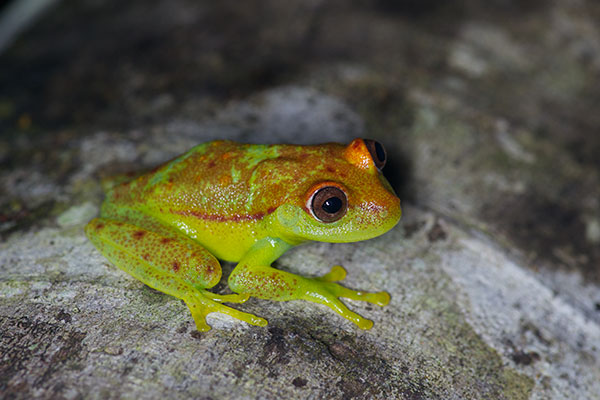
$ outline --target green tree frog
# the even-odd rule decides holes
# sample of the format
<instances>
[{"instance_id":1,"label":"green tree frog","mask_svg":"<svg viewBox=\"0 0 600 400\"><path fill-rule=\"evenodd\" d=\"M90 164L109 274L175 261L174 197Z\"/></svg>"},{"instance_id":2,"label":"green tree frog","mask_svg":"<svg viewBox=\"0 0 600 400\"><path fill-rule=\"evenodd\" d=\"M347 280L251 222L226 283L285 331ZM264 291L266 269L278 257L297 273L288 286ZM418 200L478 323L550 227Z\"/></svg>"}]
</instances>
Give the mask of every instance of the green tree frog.
<instances>
[{"instance_id":1,"label":"green tree frog","mask_svg":"<svg viewBox=\"0 0 600 400\"><path fill-rule=\"evenodd\" d=\"M230 141L214 141L198 145L182 155L142 175L112 187L107 193L99 216L88 223L85 233L103 255L121 269L153 288L183 300L189 308L199 332L210 330L205 318L211 312L223 313L253 325L266 326L266 319L226 306L223 302L242 303L250 297L283 301L300 299L324 304L363 329L370 329L374 323L349 310L338 298L360 300L382 306L389 302L390 296L385 292L372 293L350 290L335 282L345 279L346 271L339 265L322 277L305 277L273 268L271 264L287 250L306 241L351 242L373 238L386 232L396 225L401 215L400 201L381 172L386 160L386 153L381 143L366 139L355 139L348 145L332 143L311 146L242 144ZM217 259L238 262L227 281L234 294L220 295L207 291L221 280L221 268Z\"/></svg>"}]
</instances>

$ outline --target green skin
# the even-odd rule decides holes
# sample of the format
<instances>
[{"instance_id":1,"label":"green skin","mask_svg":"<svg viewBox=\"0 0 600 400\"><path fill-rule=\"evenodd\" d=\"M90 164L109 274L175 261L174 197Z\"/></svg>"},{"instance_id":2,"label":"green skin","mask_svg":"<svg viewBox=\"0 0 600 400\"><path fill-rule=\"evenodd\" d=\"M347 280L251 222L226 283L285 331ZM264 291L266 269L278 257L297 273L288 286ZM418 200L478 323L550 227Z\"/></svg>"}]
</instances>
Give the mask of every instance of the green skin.
<instances>
[{"instance_id":1,"label":"green skin","mask_svg":"<svg viewBox=\"0 0 600 400\"><path fill-rule=\"evenodd\" d=\"M225 306L222 302L243 303L251 296L280 301L302 299L326 305L362 329L370 329L374 323L351 311L340 301L340 297L365 301L382 306L391 300L386 292L369 293L347 289L334 282L344 279L346 272L341 266L334 266L328 274L314 279L271 268L271 264L291 247L308 241L351 242L379 236L396 225L401 216L400 201L375 165L363 139L356 139L347 146L332 143L315 146L271 145L250 145L219 141L198 145L186 153L148 173L109 189L101 213L86 226L86 234L103 255L120 268L153 288L181 299L188 305L199 331L209 330L205 315L217 311L257 326L268 325L265 319ZM341 189L347 196L347 210L341 218L333 222L323 222L311 210L311 195L322 185L332 185ZM229 286L236 294L220 295L207 291L221 280L221 268L217 258L238 263L228 279Z\"/></svg>"}]
</instances>

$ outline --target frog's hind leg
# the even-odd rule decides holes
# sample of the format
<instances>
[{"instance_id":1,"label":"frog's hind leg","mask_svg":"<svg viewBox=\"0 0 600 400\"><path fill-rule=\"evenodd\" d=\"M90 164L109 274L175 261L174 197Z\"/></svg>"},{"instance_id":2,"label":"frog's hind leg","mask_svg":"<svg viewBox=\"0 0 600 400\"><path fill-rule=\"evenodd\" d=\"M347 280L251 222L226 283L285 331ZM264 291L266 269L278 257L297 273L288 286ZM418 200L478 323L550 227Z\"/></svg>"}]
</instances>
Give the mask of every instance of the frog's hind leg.
<instances>
[{"instance_id":1,"label":"frog's hind leg","mask_svg":"<svg viewBox=\"0 0 600 400\"><path fill-rule=\"evenodd\" d=\"M220 312L254 325L263 326L267 324L266 320L223 305L223 302L243 303L249 296L245 294L219 295L206 290L218 283L221 277L221 268L219 262L203 247L187 238L173 236L169 237L128 223L104 218L95 218L85 228L86 234L103 255L120 268L151 287L182 300L188 305L199 331L206 331L211 328L206 322L206 314L213 312Z\"/></svg>"}]
</instances>

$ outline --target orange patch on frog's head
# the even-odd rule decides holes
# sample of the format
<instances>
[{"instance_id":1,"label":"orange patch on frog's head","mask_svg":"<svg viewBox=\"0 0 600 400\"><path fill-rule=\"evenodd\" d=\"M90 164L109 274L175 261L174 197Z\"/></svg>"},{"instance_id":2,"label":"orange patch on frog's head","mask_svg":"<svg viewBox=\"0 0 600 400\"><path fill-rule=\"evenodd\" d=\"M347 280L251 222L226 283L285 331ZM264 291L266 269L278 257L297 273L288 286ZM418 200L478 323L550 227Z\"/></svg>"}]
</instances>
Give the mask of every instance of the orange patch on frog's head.
<instances>
[{"instance_id":1,"label":"orange patch on frog's head","mask_svg":"<svg viewBox=\"0 0 600 400\"><path fill-rule=\"evenodd\" d=\"M378 171L382 170L386 161L386 153L384 148L380 143L370 139L366 139L356 138L344 149L343 156L345 160L359 168L374 174Z\"/></svg>"}]
</instances>

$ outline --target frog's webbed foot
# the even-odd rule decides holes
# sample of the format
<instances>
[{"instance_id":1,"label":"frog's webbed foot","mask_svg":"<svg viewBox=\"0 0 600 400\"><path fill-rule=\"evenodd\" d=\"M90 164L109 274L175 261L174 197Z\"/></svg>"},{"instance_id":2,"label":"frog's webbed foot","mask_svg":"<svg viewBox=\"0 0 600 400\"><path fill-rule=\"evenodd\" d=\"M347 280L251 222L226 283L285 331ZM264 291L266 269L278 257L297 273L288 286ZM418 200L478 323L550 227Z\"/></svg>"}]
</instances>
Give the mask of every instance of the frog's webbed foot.
<instances>
[{"instance_id":1,"label":"frog's webbed foot","mask_svg":"<svg viewBox=\"0 0 600 400\"><path fill-rule=\"evenodd\" d=\"M221 304L221 302L228 302L243 303L250 297L244 294L219 295L203 290L187 298L183 299L190 310L196 325L197 331L207 331L212 328L206 322L206 317L209 313L216 312L226 314L234 318L256 326L266 326L268 322L264 319L256 316L252 314L246 313Z\"/></svg>"},{"instance_id":2,"label":"frog's webbed foot","mask_svg":"<svg viewBox=\"0 0 600 400\"><path fill-rule=\"evenodd\" d=\"M381 306L387 305L390 300L390 295L385 292L371 292L355 291L344 287L334 282L343 280L346 276L346 270L342 267L337 265L332 267L331 271L321 277L315 278L308 278L307 290L303 297L304 299L326 305L345 318L353 322L361 329L370 329L373 325L372 321L364 318L348 309L338 298L346 298L354 300L364 301Z\"/></svg>"}]
</instances>

